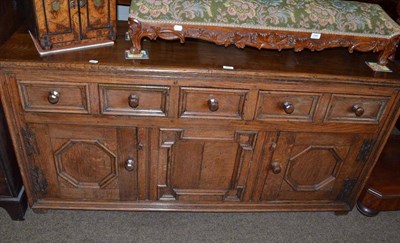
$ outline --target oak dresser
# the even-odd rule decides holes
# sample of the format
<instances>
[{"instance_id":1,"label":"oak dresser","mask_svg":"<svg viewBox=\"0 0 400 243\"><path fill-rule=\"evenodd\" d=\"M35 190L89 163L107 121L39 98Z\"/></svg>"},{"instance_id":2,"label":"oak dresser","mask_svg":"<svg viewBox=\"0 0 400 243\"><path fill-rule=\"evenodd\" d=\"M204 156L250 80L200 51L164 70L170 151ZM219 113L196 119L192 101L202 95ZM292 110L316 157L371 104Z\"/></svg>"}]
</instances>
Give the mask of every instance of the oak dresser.
<instances>
[{"instance_id":1,"label":"oak dresser","mask_svg":"<svg viewBox=\"0 0 400 243\"><path fill-rule=\"evenodd\" d=\"M400 68L392 63L388 64L393 73L380 73L371 71L364 61L375 61L375 55L370 53L352 53L335 49L316 52L271 51L248 48L243 50L232 47L225 48L198 41L187 41L183 46L177 42L143 41L143 48L150 52L150 60L125 60L124 51L129 49L130 43L119 37L115 46L44 57L39 57L27 33L22 29L14 35L1 47L0 76L1 97L30 205L34 210L62 209L127 210L194 211L330 211L345 213L352 209L399 115L400 103Z\"/></svg>"}]
</instances>

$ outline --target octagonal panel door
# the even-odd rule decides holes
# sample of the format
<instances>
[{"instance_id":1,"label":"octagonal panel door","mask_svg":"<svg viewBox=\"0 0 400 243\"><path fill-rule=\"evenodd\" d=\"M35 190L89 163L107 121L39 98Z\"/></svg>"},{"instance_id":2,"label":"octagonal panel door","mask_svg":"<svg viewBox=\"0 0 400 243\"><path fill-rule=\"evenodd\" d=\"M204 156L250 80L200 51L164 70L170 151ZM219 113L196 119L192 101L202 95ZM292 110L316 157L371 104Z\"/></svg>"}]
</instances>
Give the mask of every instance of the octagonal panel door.
<instances>
[{"instance_id":1,"label":"octagonal panel door","mask_svg":"<svg viewBox=\"0 0 400 243\"><path fill-rule=\"evenodd\" d=\"M262 171L258 181L257 189L254 195L255 200L265 201L274 200L337 200L342 188L346 181L352 181L356 180L365 162L360 155L360 150L364 141L369 141L366 136L364 140L362 134L297 133L283 132L276 134L271 134L270 142L265 145Z\"/></svg>"},{"instance_id":2,"label":"octagonal panel door","mask_svg":"<svg viewBox=\"0 0 400 243\"><path fill-rule=\"evenodd\" d=\"M138 171L136 143L137 139L137 128L122 128L87 126L41 124L29 124L30 136L35 148L31 152L34 158L32 169L32 178L38 197L42 199L60 198L64 199L109 200L133 200L138 199Z\"/></svg>"}]
</instances>

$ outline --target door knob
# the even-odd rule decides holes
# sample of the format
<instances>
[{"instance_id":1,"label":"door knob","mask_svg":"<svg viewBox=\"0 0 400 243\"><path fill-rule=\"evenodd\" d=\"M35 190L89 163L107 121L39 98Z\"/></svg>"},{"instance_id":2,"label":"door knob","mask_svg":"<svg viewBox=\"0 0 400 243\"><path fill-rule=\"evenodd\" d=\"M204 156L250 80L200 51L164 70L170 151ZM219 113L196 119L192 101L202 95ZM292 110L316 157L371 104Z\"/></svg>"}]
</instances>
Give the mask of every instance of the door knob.
<instances>
[{"instance_id":1,"label":"door knob","mask_svg":"<svg viewBox=\"0 0 400 243\"><path fill-rule=\"evenodd\" d=\"M80 0L79 3L79 5L81 8L86 6L87 2L86 0Z\"/></svg>"},{"instance_id":2,"label":"door knob","mask_svg":"<svg viewBox=\"0 0 400 243\"><path fill-rule=\"evenodd\" d=\"M77 4L75 0L71 0L69 3L70 8L76 8Z\"/></svg>"},{"instance_id":3,"label":"door knob","mask_svg":"<svg viewBox=\"0 0 400 243\"><path fill-rule=\"evenodd\" d=\"M275 174L279 174L281 171L281 167L279 162L272 162L271 165L272 172Z\"/></svg>"},{"instance_id":4,"label":"door knob","mask_svg":"<svg viewBox=\"0 0 400 243\"><path fill-rule=\"evenodd\" d=\"M128 159L127 161L126 159L125 165L125 169L128 171L133 171L134 169L135 163L133 159Z\"/></svg>"}]
</instances>

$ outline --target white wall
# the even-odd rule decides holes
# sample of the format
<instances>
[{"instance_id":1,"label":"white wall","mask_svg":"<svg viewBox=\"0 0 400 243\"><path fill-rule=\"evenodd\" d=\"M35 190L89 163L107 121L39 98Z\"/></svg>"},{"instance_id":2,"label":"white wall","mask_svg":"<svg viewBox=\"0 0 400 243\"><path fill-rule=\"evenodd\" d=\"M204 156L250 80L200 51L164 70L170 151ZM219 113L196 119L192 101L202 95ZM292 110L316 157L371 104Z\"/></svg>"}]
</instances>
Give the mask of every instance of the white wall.
<instances>
[{"instance_id":1,"label":"white wall","mask_svg":"<svg viewBox=\"0 0 400 243\"><path fill-rule=\"evenodd\" d=\"M118 5L117 8L117 19L122 21L126 21L128 20L129 10L129 6L124 6Z\"/></svg>"}]
</instances>

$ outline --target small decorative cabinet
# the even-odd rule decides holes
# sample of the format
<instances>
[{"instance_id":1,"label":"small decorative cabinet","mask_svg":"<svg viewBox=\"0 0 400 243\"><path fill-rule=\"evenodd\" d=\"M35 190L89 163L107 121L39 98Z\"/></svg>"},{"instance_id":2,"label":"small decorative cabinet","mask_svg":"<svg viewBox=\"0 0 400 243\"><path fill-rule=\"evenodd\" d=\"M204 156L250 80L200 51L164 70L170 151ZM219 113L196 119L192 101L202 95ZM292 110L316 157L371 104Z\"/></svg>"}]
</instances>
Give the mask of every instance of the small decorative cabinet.
<instances>
[{"instance_id":1,"label":"small decorative cabinet","mask_svg":"<svg viewBox=\"0 0 400 243\"><path fill-rule=\"evenodd\" d=\"M30 204L35 209L65 208L70 209L217 211L327 211L346 212L352 209L398 116L400 107L400 69L392 64L393 73L379 74L372 71L365 64L365 60L374 60L374 55L359 53L350 55L343 50L327 50L320 53L283 51L279 53L252 49L225 48L202 42L166 43L162 41L144 42L144 48L149 50L150 60L125 60L123 54L129 47L129 42L118 40L116 45L90 52L76 52L47 59L36 56L26 34L18 33L0 49L4 57L0 62L0 91L13 141L18 149L17 154ZM100 60L98 64L87 64L90 59ZM19 48L19 43L25 43L26 48ZM229 71L222 66L231 66Z\"/></svg>"},{"instance_id":2,"label":"small decorative cabinet","mask_svg":"<svg viewBox=\"0 0 400 243\"><path fill-rule=\"evenodd\" d=\"M43 49L57 48L74 45L81 45L94 44L106 40L114 40L116 36L116 0L26 0L26 6L27 16L29 28L35 38Z\"/></svg>"}]
</instances>

